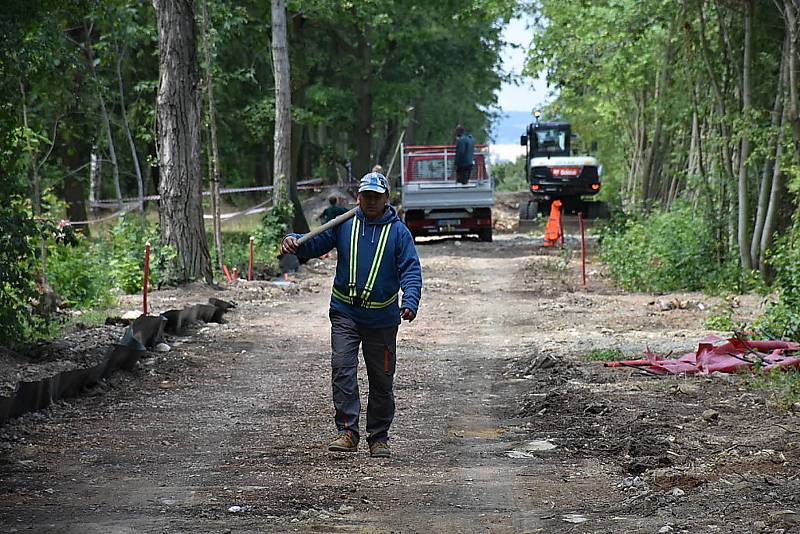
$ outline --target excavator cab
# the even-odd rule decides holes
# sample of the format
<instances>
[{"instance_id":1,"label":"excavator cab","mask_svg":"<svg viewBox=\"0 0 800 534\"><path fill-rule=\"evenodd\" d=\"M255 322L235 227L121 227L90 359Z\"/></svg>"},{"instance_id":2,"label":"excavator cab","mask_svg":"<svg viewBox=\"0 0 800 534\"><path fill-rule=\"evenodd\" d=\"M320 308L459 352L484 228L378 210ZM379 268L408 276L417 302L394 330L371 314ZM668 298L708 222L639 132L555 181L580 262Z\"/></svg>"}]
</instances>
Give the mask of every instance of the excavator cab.
<instances>
[{"instance_id":1,"label":"excavator cab","mask_svg":"<svg viewBox=\"0 0 800 534\"><path fill-rule=\"evenodd\" d=\"M571 130L571 125L568 123L546 122L537 122L528 125L527 135L520 136L520 144L527 147L528 158L547 157L562 157L571 155L571 143L572 139Z\"/></svg>"},{"instance_id":2,"label":"excavator cab","mask_svg":"<svg viewBox=\"0 0 800 534\"><path fill-rule=\"evenodd\" d=\"M587 201L583 197L591 197L598 194L600 190L601 167L594 156L577 154L585 150L579 137L571 133L571 123L561 122L540 121L540 112L534 112L535 122L528 125L525 135L520 136L520 144L526 147L526 176L531 197L528 202L520 204L520 220L533 220L539 214L548 213L552 201L560 199L565 214L583 212L587 218L607 216L607 208L604 203Z\"/></svg>"}]
</instances>

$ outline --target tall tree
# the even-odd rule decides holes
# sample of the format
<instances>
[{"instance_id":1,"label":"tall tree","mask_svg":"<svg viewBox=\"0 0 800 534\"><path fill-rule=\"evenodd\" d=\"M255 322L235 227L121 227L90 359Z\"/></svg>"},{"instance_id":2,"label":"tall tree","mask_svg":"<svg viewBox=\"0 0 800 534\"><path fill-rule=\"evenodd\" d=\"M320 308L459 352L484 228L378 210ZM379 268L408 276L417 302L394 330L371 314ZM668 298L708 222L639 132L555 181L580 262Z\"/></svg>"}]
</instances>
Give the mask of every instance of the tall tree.
<instances>
[{"instance_id":1,"label":"tall tree","mask_svg":"<svg viewBox=\"0 0 800 534\"><path fill-rule=\"evenodd\" d=\"M738 219L737 238L742 268L748 271L752 269L752 262L749 239L750 207L748 195L748 159L750 155L750 134L745 127L741 141L741 149L739 163L738 188ZM752 104L752 85L751 78L753 46L752 47L753 4L753 0L744 0L744 23L742 77L742 107L745 117L751 112Z\"/></svg>"},{"instance_id":2,"label":"tall tree","mask_svg":"<svg viewBox=\"0 0 800 534\"><path fill-rule=\"evenodd\" d=\"M286 0L272 0L271 4L272 20L272 37L271 48L272 52L275 86L275 112L273 190L273 205L277 205L287 200L288 191L287 184L291 178L291 94L286 15Z\"/></svg>"},{"instance_id":3,"label":"tall tree","mask_svg":"<svg viewBox=\"0 0 800 534\"><path fill-rule=\"evenodd\" d=\"M220 204L220 170L219 151L217 138L216 107L214 95L214 82L210 32L209 33L210 24L208 16L207 0L202 0L203 41L204 48L208 113L208 125L210 136L210 146L208 150L210 163L209 168L210 175L214 240L218 267L222 273L225 266L222 242Z\"/></svg>"},{"instance_id":4,"label":"tall tree","mask_svg":"<svg viewBox=\"0 0 800 534\"><path fill-rule=\"evenodd\" d=\"M156 9L159 44L159 84L157 96L157 139L160 178L159 184L161 232L163 242L174 247L178 255L170 277L180 282L188 282L202 276L209 284L212 280L212 270L204 226L201 193L202 179L200 161L200 120L199 80L194 15L191 0L153 0Z\"/></svg>"}]
</instances>

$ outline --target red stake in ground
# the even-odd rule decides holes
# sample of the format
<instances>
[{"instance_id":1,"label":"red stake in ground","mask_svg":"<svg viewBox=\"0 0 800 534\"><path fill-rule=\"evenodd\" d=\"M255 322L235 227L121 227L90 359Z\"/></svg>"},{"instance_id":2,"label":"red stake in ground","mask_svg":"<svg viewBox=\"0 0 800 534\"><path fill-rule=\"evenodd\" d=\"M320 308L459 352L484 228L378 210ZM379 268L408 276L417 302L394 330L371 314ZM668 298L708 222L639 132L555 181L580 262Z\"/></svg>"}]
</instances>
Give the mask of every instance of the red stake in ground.
<instances>
[{"instance_id":1,"label":"red stake in ground","mask_svg":"<svg viewBox=\"0 0 800 534\"><path fill-rule=\"evenodd\" d=\"M579 212L578 216L581 238L581 252L582 286L586 287L587 283L586 276L586 255L585 232L584 221L583 216L583 212Z\"/></svg>"},{"instance_id":2,"label":"red stake in ground","mask_svg":"<svg viewBox=\"0 0 800 534\"><path fill-rule=\"evenodd\" d=\"M254 278L253 267L254 269L254 238L255 237L251 236L249 241L250 247L249 265L248 276L248 281L252 281Z\"/></svg>"},{"instance_id":3,"label":"red stake in ground","mask_svg":"<svg viewBox=\"0 0 800 534\"><path fill-rule=\"evenodd\" d=\"M143 312L146 316L148 312L148 305L147 301L149 280L150 262L150 256L151 246L149 240L145 246L144 270L143 291Z\"/></svg>"}]
</instances>

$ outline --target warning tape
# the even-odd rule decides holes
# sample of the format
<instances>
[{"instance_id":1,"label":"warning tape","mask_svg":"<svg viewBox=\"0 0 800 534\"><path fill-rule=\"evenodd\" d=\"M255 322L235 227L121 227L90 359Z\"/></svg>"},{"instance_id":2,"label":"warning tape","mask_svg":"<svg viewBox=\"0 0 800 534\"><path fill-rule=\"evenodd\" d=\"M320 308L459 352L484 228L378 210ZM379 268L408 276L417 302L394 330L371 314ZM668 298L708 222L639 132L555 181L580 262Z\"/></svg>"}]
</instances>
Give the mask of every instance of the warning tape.
<instances>
[{"instance_id":1,"label":"warning tape","mask_svg":"<svg viewBox=\"0 0 800 534\"><path fill-rule=\"evenodd\" d=\"M139 198L125 198L121 203L127 206L111 214L96 219L81 221L75 221L63 220L59 221L59 227L89 225L107 221L120 216L139 207ZM242 216L269 211L271 207L267 208L263 207L272 200L268 199L246 210L221 214L221 223L226 222ZM220 194L260 191L272 191L274 186L257 186L242 188L229 188L220 190ZM313 179L297 182L298 189L315 189L322 185L322 179ZM103 207L119 205L121 201L109 199L89 201L91 207ZM160 199L160 195L149 195L142 198L146 201ZM213 219L213 215L203 215L204 219ZM209 192L203 192L204 196L212 194Z\"/></svg>"},{"instance_id":2,"label":"warning tape","mask_svg":"<svg viewBox=\"0 0 800 534\"><path fill-rule=\"evenodd\" d=\"M221 224L242 216L265 212L271 210L271 206L267 208L263 207L268 203L271 202L271 198L252 207L242 211L220 214ZM204 214L203 217L207 220L213 219L213 215L208 215Z\"/></svg>"},{"instance_id":3,"label":"warning tape","mask_svg":"<svg viewBox=\"0 0 800 534\"><path fill-rule=\"evenodd\" d=\"M96 219L81 221L60 220L58 226L61 228L68 226L74 226L94 224L107 221L113 219L133 210L138 208L138 202L137 202L113 213ZM239 217L269 211L271 207L265 208L264 206L272 200L268 199L262 202L242 211L224 213L220 215L221 222L224 223ZM207 220L213 219L213 215L204 214L203 217Z\"/></svg>"},{"instance_id":4,"label":"warning tape","mask_svg":"<svg viewBox=\"0 0 800 534\"><path fill-rule=\"evenodd\" d=\"M128 212L138 208L139 204L137 203L128 206L114 213L96 219L81 221L60 220L58 226L61 228L68 226L90 225L110 220L118 217Z\"/></svg>"},{"instance_id":5,"label":"warning tape","mask_svg":"<svg viewBox=\"0 0 800 534\"><path fill-rule=\"evenodd\" d=\"M120 200L114 199L106 199L89 201L89 205L93 207L113 206L121 203L126 204L133 202L139 203L139 197L128 197ZM272 191L275 186L252 186L254 187L230 188L225 188L220 190L220 194L228 194L248 192ZM298 189L314 189L322 185L322 178L308 180L302 181L297 184ZM146 195L142 200L146 201L159 200L161 195ZM211 191L203 191L202 196L211 196Z\"/></svg>"}]
</instances>

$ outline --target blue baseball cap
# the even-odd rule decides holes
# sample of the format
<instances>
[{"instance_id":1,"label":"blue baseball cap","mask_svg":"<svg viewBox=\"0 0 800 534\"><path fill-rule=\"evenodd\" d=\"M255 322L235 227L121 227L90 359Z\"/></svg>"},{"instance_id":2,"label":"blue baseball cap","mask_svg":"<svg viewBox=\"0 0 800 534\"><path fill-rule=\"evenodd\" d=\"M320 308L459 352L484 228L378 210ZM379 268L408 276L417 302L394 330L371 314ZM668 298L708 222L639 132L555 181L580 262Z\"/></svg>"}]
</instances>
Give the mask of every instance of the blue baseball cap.
<instances>
[{"instance_id":1,"label":"blue baseball cap","mask_svg":"<svg viewBox=\"0 0 800 534\"><path fill-rule=\"evenodd\" d=\"M382 174L378 172L370 172L362 177L359 184L358 192L367 191L374 191L380 193L389 193L389 183L386 177Z\"/></svg>"}]
</instances>

